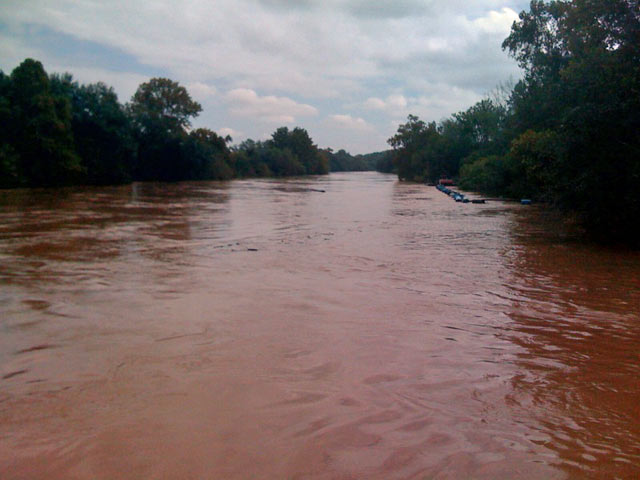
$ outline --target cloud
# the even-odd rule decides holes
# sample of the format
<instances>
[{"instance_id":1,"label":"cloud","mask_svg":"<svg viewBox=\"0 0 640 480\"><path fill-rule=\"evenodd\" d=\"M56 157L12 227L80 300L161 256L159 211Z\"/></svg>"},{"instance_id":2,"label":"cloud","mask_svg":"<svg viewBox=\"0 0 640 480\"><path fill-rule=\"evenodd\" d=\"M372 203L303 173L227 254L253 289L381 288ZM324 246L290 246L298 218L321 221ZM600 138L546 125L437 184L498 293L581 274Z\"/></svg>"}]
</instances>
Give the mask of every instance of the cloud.
<instances>
[{"instance_id":1,"label":"cloud","mask_svg":"<svg viewBox=\"0 0 640 480\"><path fill-rule=\"evenodd\" d=\"M9 74L13 68L17 67L25 58L41 58L41 51L33 46L29 45L20 37L11 32L4 32L0 31L0 59L2 59L2 63L0 67L5 73Z\"/></svg>"},{"instance_id":2,"label":"cloud","mask_svg":"<svg viewBox=\"0 0 640 480\"><path fill-rule=\"evenodd\" d=\"M215 86L211 85L201 82L193 82L185 86L187 90L192 97L197 100L201 100L206 98L215 96L217 94L217 90Z\"/></svg>"},{"instance_id":3,"label":"cloud","mask_svg":"<svg viewBox=\"0 0 640 480\"><path fill-rule=\"evenodd\" d=\"M18 0L9 0L3 16L11 23L43 25L67 35L104 44L133 56L142 64L167 69L168 73L185 83L200 82L219 84L220 80L232 78L247 88L276 90L321 98L333 97L357 91L363 81L387 73L384 67L387 62L409 63L424 52L455 52L465 48L476 50L482 46L475 43L478 32L492 32L503 28L514 11L507 8L495 9L497 1L481 0L472 3L455 0L398 0L390 2L380 0L316 1L295 2L283 0L220 0L214 3L207 0L193 0L179 9L171 0L140 1L116 0L107 3L93 2L31 0L28 10ZM489 46L500 51L499 41ZM509 62L503 54L500 63Z\"/></svg>"},{"instance_id":4,"label":"cloud","mask_svg":"<svg viewBox=\"0 0 640 480\"><path fill-rule=\"evenodd\" d=\"M409 104L407 98L401 94L393 94L388 96L387 96L385 100L375 97L371 97L364 102L364 107L371 110L376 110L383 111L394 114L405 112Z\"/></svg>"},{"instance_id":5,"label":"cloud","mask_svg":"<svg viewBox=\"0 0 640 480\"><path fill-rule=\"evenodd\" d=\"M485 16L474 20L472 23L482 31L491 34L497 34L507 37L513 23L518 21L518 15L514 10L505 7L498 11L491 11Z\"/></svg>"},{"instance_id":6,"label":"cloud","mask_svg":"<svg viewBox=\"0 0 640 480\"><path fill-rule=\"evenodd\" d=\"M291 99L286 97L266 96L259 96L254 90L243 88L238 88L227 92L225 99L229 106L229 110L233 115L246 117L265 122L277 124L289 124L295 122L297 116L312 116L317 114L317 109L309 105L298 103Z\"/></svg>"},{"instance_id":7,"label":"cloud","mask_svg":"<svg viewBox=\"0 0 640 480\"><path fill-rule=\"evenodd\" d=\"M280 9L284 9L288 10L293 9L307 9L316 6L320 3L322 3L317 0L257 0L257 2L264 5L268 7L274 7Z\"/></svg>"},{"instance_id":8,"label":"cloud","mask_svg":"<svg viewBox=\"0 0 640 480\"><path fill-rule=\"evenodd\" d=\"M376 110L385 110L386 108L386 104L384 100L377 98L373 97L369 97L364 104L365 107L369 109Z\"/></svg>"},{"instance_id":9,"label":"cloud","mask_svg":"<svg viewBox=\"0 0 640 480\"><path fill-rule=\"evenodd\" d=\"M224 127L219 129L217 133L221 136L224 137L229 136L233 138L231 139L236 139L237 137L241 137L243 136L243 132L237 131L235 129L227 127Z\"/></svg>"},{"instance_id":10,"label":"cloud","mask_svg":"<svg viewBox=\"0 0 640 480\"><path fill-rule=\"evenodd\" d=\"M429 5L431 3L423 0L396 0L392 1L384 0L352 0L347 2L347 8L350 13L357 17L375 19L397 19L412 16L420 16L426 13L430 10Z\"/></svg>"},{"instance_id":11,"label":"cloud","mask_svg":"<svg viewBox=\"0 0 640 480\"><path fill-rule=\"evenodd\" d=\"M372 130L373 127L369 124L362 118L359 117L355 118L350 115L346 114L336 114L329 117L332 122L339 127L353 130L364 131Z\"/></svg>"},{"instance_id":12,"label":"cloud","mask_svg":"<svg viewBox=\"0 0 640 480\"><path fill-rule=\"evenodd\" d=\"M122 99L127 100L140 82L155 76L165 76L182 83L204 108L198 122L210 122L208 126L232 128L256 139L272 124L300 122L312 133L332 143L340 139L348 150L356 141L354 136L337 136L336 121L325 121L337 110L357 127L359 118L377 131L387 131L389 120L404 119L409 112L434 120L468 107L497 84L519 74L516 63L501 50L501 44L519 10L527 8L529 0L257 0L188 0L111 0L105 3L94 0L29 0L27 9L24 0L4 0L0 17L0 68L9 71L28 55L40 59L49 71L69 71L84 82L102 80L114 86ZM361 151L368 138L377 149L382 134L358 137L357 146Z\"/></svg>"},{"instance_id":13,"label":"cloud","mask_svg":"<svg viewBox=\"0 0 640 480\"><path fill-rule=\"evenodd\" d=\"M422 115L424 119L438 121L453 114L467 109L482 98L482 95L470 90L441 83L425 86L425 94L411 100L410 110Z\"/></svg>"},{"instance_id":14,"label":"cloud","mask_svg":"<svg viewBox=\"0 0 640 480\"><path fill-rule=\"evenodd\" d=\"M369 116L376 114L391 117L393 122L396 126L404 122L409 114L417 115L422 119L428 121L439 121L459 111L465 110L481 99L482 95L476 92L443 83L435 83L423 82L418 90L422 93L415 96L408 96L401 94L391 94L384 99L373 97L369 98L362 104L362 108L369 113Z\"/></svg>"}]
</instances>

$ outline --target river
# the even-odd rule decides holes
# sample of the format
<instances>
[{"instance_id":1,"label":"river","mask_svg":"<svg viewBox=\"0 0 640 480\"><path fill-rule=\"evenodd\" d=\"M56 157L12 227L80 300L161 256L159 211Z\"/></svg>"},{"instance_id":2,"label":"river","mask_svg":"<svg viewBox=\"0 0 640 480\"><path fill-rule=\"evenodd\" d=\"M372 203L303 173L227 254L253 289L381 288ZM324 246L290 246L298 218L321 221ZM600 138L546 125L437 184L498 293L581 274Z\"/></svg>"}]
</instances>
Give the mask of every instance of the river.
<instances>
[{"instance_id":1,"label":"river","mask_svg":"<svg viewBox=\"0 0 640 480\"><path fill-rule=\"evenodd\" d=\"M480 204L458 204L432 187L399 183L394 176L372 173L344 173L321 177L57 189L0 191L0 478L5 479L471 479L640 478L640 254L585 244L541 207L496 201Z\"/></svg>"}]
</instances>

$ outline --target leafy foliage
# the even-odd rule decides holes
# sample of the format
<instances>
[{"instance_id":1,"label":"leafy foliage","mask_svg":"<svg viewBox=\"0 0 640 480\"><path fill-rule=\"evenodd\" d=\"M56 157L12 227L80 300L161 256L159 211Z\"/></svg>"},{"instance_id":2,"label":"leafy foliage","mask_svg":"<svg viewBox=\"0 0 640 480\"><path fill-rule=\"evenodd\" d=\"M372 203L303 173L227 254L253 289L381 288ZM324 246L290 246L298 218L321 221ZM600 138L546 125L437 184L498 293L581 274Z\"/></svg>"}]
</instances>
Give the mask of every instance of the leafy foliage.
<instances>
[{"instance_id":1,"label":"leafy foliage","mask_svg":"<svg viewBox=\"0 0 640 480\"><path fill-rule=\"evenodd\" d=\"M465 111L456 114L438 125L434 122L426 123L411 114L406 124L400 125L397 134L388 141L394 149L394 162L400 179L405 180L434 182L443 177L454 177L458 175L461 165L487 155L498 154L506 143L504 126L506 119L506 108L489 99L484 99Z\"/></svg>"},{"instance_id":2,"label":"leafy foliage","mask_svg":"<svg viewBox=\"0 0 640 480\"><path fill-rule=\"evenodd\" d=\"M388 142L394 147L394 158L400 179L433 181L440 175L459 176L461 186L497 195L524 196L545 201L565 210L577 213L592 234L610 240L639 243L640 225L636 219L640 207L640 7L636 1L622 0L559 0L548 2L534 0L513 26L503 45L524 69L524 78L514 86L507 104L486 99L438 124L427 124L412 116Z\"/></svg>"},{"instance_id":3,"label":"leafy foliage","mask_svg":"<svg viewBox=\"0 0 640 480\"><path fill-rule=\"evenodd\" d=\"M168 181L189 179L189 167L185 168L182 164L184 146L189 145L187 129L190 125L191 117L196 117L201 110L201 106L192 100L185 88L173 81L165 78L154 78L139 86L128 106L129 114L135 127L138 144L138 159L134 172L135 179L144 180L157 180Z\"/></svg>"},{"instance_id":4,"label":"leafy foliage","mask_svg":"<svg viewBox=\"0 0 640 480\"><path fill-rule=\"evenodd\" d=\"M387 152L379 152L363 155L356 155L354 156L342 149L335 152L331 149L322 150L322 154L328 158L330 169L331 172L354 171L370 171L377 170L378 161Z\"/></svg>"},{"instance_id":5,"label":"leafy foliage","mask_svg":"<svg viewBox=\"0 0 640 480\"><path fill-rule=\"evenodd\" d=\"M186 89L178 83L166 78L154 78L147 82L141 84L135 93L129 106L130 113L139 130L145 133L152 134L159 130L171 136L182 135L191 124L191 118L197 116L202 110L201 105L192 100Z\"/></svg>"},{"instance_id":6,"label":"leafy foliage","mask_svg":"<svg viewBox=\"0 0 640 480\"><path fill-rule=\"evenodd\" d=\"M69 184L77 180L84 173L79 159L75 151L71 125L71 107L67 98L54 94L48 77L41 63L31 59L27 59L16 67L8 79L3 76L2 83L1 115L6 116L6 125L0 157L0 167L4 174L0 182L6 186L27 185L44 186Z\"/></svg>"},{"instance_id":7,"label":"leafy foliage","mask_svg":"<svg viewBox=\"0 0 640 480\"><path fill-rule=\"evenodd\" d=\"M532 181L542 185L540 191L543 197L563 208L574 210L580 214L592 233L612 239L638 239L637 211L640 206L640 44L640 8L637 2L614 0L603 2L591 0L549 2L533 1L529 12L523 12L503 45L519 62L525 72L525 77L518 85L512 99L513 111L517 133L522 136L512 146L512 154L529 164L527 172L531 172L533 163L540 176L534 174Z\"/></svg>"},{"instance_id":8,"label":"leafy foliage","mask_svg":"<svg viewBox=\"0 0 640 480\"><path fill-rule=\"evenodd\" d=\"M329 162L313 142L307 131L298 127L291 131L286 127L280 127L272 134L272 138L264 142L256 142L252 140L248 140L242 143L237 147L232 161L235 165L239 176L249 177L254 176L292 176L310 174L325 174L329 172Z\"/></svg>"},{"instance_id":9,"label":"leafy foliage","mask_svg":"<svg viewBox=\"0 0 640 480\"><path fill-rule=\"evenodd\" d=\"M132 179L132 168L136 155L136 146L132 122L117 97L113 89L101 83L79 86L69 74L59 75L53 74L51 78L52 90L70 101L72 116L71 123L76 151L81 160L84 171L83 182L91 184L116 184L128 182Z\"/></svg>"},{"instance_id":10,"label":"leafy foliage","mask_svg":"<svg viewBox=\"0 0 640 480\"><path fill-rule=\"evenodd\" d=\"M191 129L191 123L201 110L201 106L192 99L184 87L167 78L154 78L140 85L129 104L122 106L112 88L102 83L79 85L70 74L48 76L40 62L28 58L8 76L0 71L0 121L7 127L0 130L0 188L26 186L53 186L71 184L115 184L133 181L225 180L237 177L324 174L329 172L329 159L322 154L304 129L280 127L267 142L245 141L231 152L227 144L233 140L228 136L224 138L206 128Z\"/></svg>"}]
</instances>

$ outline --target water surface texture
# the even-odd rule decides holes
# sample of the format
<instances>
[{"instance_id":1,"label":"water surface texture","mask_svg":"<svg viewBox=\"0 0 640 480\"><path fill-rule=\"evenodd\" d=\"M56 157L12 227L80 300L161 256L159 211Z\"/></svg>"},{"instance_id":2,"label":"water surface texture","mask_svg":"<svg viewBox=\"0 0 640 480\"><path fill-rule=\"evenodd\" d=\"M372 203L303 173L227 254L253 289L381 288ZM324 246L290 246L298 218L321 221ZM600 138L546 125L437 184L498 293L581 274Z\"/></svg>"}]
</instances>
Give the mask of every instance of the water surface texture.
<instances>
[{"instance_id":1,"label":"water surface texture","mask_svg":"<svg viewBox=\"0 0 640 480\"><path fill-rule=\"evenodd\" d=\"M581 243L539 208L509 203L458 204L432 187L398 183L394 177L370 172L303 179L134 185L121 187L0 191L0 478L5 479L308 479L607 479L640 478L640 255Z\"/></svg>"}]
</instances>

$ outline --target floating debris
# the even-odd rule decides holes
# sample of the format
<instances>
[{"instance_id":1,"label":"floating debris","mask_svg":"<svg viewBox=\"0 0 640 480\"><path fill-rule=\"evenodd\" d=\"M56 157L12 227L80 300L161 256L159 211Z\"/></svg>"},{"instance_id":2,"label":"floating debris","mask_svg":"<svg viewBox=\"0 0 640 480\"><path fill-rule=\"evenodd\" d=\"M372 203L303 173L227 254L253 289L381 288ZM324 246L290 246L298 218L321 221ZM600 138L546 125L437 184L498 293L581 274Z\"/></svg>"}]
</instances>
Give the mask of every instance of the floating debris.
<instances>
[{"instance_id":1,"label":"floating debris","mask_svg":"<svg viewBox=\"0 0 640 480\"><path fill-rule=\"evenodd\" d=\"M440 184L435 187L439 190L452 198L457 202L461 203L465 203L484 204L486 200L482 199L469 199L463 194L457 191L451 189L441 184Z\"/></svg>"}]
</instances>

